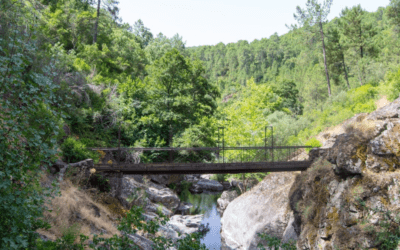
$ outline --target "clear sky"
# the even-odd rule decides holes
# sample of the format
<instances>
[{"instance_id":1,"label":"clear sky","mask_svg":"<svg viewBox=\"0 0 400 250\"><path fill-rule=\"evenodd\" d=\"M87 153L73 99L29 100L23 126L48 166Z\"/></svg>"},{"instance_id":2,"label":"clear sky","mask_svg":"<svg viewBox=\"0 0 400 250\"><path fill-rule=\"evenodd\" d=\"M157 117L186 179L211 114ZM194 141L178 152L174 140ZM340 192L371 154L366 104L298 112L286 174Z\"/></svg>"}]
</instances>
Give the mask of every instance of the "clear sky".
<instances>
[{"instance_id":1,"label":"clear sky","mask_svg":"<svg viewBox=\"0 0 400 250\"><path fill-rule=\"evenodd\" d=\"M213 45L222 42L226 44L240 40L246 40L250 42L256 39L268 37L276 32L280 35L287 33L288 31L285 24L295 24L293 16L297 5L305 7L306 0L144 0L140 1L124 0L120 0L120 15L124 21L132 25L139 19L143 21L145 26L155 35L161 32L166 36L171 37L178 33L186 42L186 46ZM387 6L391 0L333 0L333 4L331 9L331 13L328 17L330 20L339 15L343 8L360 4L367 11L376 11L379 6Z\"/></svg>"}]
</instances>

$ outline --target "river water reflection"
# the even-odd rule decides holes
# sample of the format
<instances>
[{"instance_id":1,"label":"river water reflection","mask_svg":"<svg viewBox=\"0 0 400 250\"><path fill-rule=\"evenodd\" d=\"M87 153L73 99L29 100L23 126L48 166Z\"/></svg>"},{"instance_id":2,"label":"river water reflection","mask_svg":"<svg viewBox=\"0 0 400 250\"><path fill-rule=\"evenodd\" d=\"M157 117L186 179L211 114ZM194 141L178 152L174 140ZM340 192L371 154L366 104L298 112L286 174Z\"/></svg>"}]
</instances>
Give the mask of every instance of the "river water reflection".
<instances>
[{"instance_id":1,"label":"river water reflection","mask_svg":"<svg viewBox=\"0 0 400 250\"><path fill-rule=\"evenodd\" d=\"M201 242L206 245L207 249L216 250L221 250L221 239L220 232L221 226L220 221L221 217L217 209L217 201L221 194L222 193L210 193L192 194L186 190L180 194L180 199L185 202L189 202L194 205L190 212L192 214L204 214L201 224L209 224L210 230Z\"/></svg>"}]
</instances>

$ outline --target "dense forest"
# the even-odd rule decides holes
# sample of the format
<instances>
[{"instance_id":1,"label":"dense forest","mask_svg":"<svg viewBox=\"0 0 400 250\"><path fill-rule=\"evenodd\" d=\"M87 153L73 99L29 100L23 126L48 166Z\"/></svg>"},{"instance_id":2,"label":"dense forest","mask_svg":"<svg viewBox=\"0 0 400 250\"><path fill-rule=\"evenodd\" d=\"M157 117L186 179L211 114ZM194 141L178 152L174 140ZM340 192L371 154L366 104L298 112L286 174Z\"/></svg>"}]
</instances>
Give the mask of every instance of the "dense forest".
<instances>
[{"instance_id":1,"label":"dense forest","mask_svg":"<svg viewBox=\"0 0 400 250\"><path fill-rule=\"evenodd\" d=\"M281 36L275 35L259 40L187 48L179 34L169 38L162 34L154 35L140 19L132 26L122 21L118 14L118 2L114 0L28 0L0 0L0 198L1 248L14 249L33 249L36 238L35 230L49 225L40 219L45 198L52 193L40 187L37 177L41 167L52 164L58 157L71 163L91 157L96 160L100 156L87 148L94 147L116 146L120 130L122 146L161 147L166 146L183 147L216 146L218 127L225 127L225 140L228 145L262 144L265 126L274 126L277 144L285 145L304 144L318 146L311 138L323 130L361 112L370 112L376 108L375 101L384 95L391 101L400 93L400 0L391 0L390 5L371 13L358 6L345 8L337 19L326 20L330 5L316 5L314 1L309 1L306 9L293 10L298 24L291 27L287 34ZM144 155L142 161L151 162L154 155Z\"/></svg>"}]
</instances>

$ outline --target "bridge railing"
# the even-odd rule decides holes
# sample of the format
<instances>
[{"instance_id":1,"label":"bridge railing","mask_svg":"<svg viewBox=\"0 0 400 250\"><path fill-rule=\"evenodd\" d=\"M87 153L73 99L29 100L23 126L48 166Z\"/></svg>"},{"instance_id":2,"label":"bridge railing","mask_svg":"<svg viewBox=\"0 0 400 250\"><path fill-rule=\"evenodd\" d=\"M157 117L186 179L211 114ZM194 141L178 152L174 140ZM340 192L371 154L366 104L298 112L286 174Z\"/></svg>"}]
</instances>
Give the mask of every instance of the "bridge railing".
<instances>
[{"instance_id":1,"label":"bridge railing","mask_svg":"<svg viewBox=\"0 0 400 250\"><path fill-rule=\"evenodd\" d=\"M286 146L264 147L255 146L253 147L213 147L191 148L91 148L99 152L101 160L100 164L117 164L121 163L128 164L151 163L235 163L258 162L271 162L294 161L304 161L308 160L303 153L306 148L311 148L311 146Z\"/></svg>"}]
</instances>

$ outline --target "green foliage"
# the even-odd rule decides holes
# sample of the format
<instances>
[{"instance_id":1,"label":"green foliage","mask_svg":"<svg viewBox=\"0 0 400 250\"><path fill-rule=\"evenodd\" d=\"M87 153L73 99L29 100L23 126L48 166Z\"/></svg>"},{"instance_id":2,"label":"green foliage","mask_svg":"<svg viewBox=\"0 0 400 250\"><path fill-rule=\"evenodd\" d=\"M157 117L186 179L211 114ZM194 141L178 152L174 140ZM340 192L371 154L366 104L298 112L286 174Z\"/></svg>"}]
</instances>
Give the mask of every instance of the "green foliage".
<instances>
[{"instance_id":1,"label":"green foliage","mask_svg":"<svg viewBox=\"0 0 400 250\"><path fill-rule=\"evenodd\" d=\"M41 220L45 190L40 188L37 179L39 167L54 162L58 142L63 136L59 129L66 123L73 134L81 139L67 138L62 145L62 154L68 162L98 157L85 147L117 146L118 128L121 127L121 140L123 145L194 147L215 146L217 126L225 126L225 144L231 146L264 145L264 126L274 126L275 145L302 144L327 127L335 125L359 112L369 112L375 109L375 100L385 93L392 101L400 92L398 64L400 52L398 11L399 1L392 0L388 9L380 8L376 13L367 13L358 6L344 10L341 17L329 22L323 22L325 15L315 16L313 11L308 11L307 27L293 29L283 36L274 35L260 40L187 48L179 35L169 38L161 34L155 38L139 20L133 28L126 24L119 23L114 0L109 11L101 8L99 17L96 9L86 1L75 0L28 2L17 1L0 1L1 30L0 47L0 175L1 249L30 248L36 238L34 230L49 226ZM324 65L321 55L320 41L326 42L328 68L335 83L330 98L326 92ZM193 160L207 162L216 161L216 156L209 152L182 152L179 161ZM232 151L225 155L227 161L240 159L262 159L266 155L254 151L245 156ZM115 237L108 242L113 242L115 248L128 248L128 239ZM311 10L319 10L326 14L330 6L315 5L316 1L309 1ZM143 162L153 162L159 155L150 152L142 155ZM322 26L328 31L324 40L309 31L321 30ZM97 40L93 43L94 20L98 17ZM246 174L245 178L262 179L266 174ZM266 136L270 143L271 133L268 129ZM105 187L107 180L100 180ZM361 36L355 34L360 30Z\"/></svg>"},{"instance_id":2,"label":"green foliage","mask_svg":"<svg viewBox=\"0 0 400 250\"><path fill-rule=\"evenodd\" d=\"M167 239L161 236L153 236L158 230L160 225L165 225L169 219L159 211L158 216L153 220L147 220L143 215L144 211L142 207L133 206L128 212L126 216L121 219L118 228L122 232L122 236L115 235L107 239L100 236L102 235L94 235L92 243L84 243L88 238L87 236L80 234L78 243L74 243L79 233L79 226L76 224L65 230L62 237L55 242L49 241L44 242L40 239L36 241L35 249L40 250L44 249L55 250L81 250L85 249L104 250L123 250L140 249L129 236L130 233L132 235L141 230L152 235L151 239L153 243L153 249L162 250L167 249L170 247L175 247L180 250L199 249L206 249L205 245L200 243L200 239L202 239L209 230L208 226L201 225L198 231L186 236L174 243L171 239Z\"/></svg>"},{"instance_id":3,"label":"green foliage","mask_svg":"<svg viewBox=\"0 0 400 250\"><path fill-rule=\"evenodd\" d=\"M213 194L207 194L203 193L199 194L194 194L190 193L188 190L186 191L181 192L179 196L182 201L191 203L194 206L189 210L189 214L205 214L210 212L215 205L217 201L221 196L221 193Z\"/></svg>"},{"instance_id":4,"label":"green foliage","mask_svg":"<svg viewBox=\"0 0 400 250\"><path fill-rule=\"evenodd\" d=\"M286 243L282 243L280 239L276 237L263 233L258 233L258 236L263 240L267 242L268 249L275 250L296 250L296 242L292 240ZM257 247L261 250L266 250L266 249L261 242L260 242Z\"/></svg>"},{"instance_id":5,"label":"green foliage","mask_svg":"<svg viewBox=\"0 0 400 250\"><path fill-rule=\"evenodd\" d=\"M215 180L219 182L223 182L226 181L226 174L213 174L210 179Z\"/></svg>"},{"instance_id":6,"label":"green foliage","mask_svg":"<svg viewBox=\"0 0 400 250\"><path fill-rule=\"evenodd\" d=\"M78 243L74 243L74 242L77 237L77 235L73 234L69 233L71 234L65 235L63 236L55 241L56 242L50 241L44 241L40 239L36 240L35 250L84 250L85 246L84 241L90 238L84 235L79 235L79 241Z\"/></svg>"},{"instance_id":7,"label":"green foliage","mask_svg":"<svg viewBox=\"0 0 400 250\"><path fill-rule=\"evenodd\" d=\"M388 99L391 101L399 97L400 89L400 67L397 71L393 72L388 72L386 76L385 75L385 80L381 82L380 86L383 88L384 92L384 93L388 95Z\"/></svg>"},{"instance_id":8,"label":"green foliage","mask_svg":"<svg viewBox=\"0 0 400 250\"><path fill-rule=\"evenodd\" d=\"M88 184L92 187L98 188L97 189L101 192L110 192L111 190L109 179L105 177L100 174L93 174L95 175L91 175L89 181L88 179Z\"/></svg>"},{"instance_id":9,"label":"green foliage","mask_svg":"<svg viewBox=\"0 0 400 250\"><path fill-rule=\"evenodd\" d=\"M375 243L380 249L385 250L396 249L400 241L400 213L392 211L383 207L378 207L374 208L368 207L363 199L359 198L357 200L358 205L364 210L366 211L369 216L367 216L366 221L373 215L379 215L380 217L379 226L370 225L365 229L375 237Z\"/></svg>"},{"instance_id":10,"label":"green foliage","mask_svg":"<svg viewBox=\"0 0 400 250\"><path fill-rule=\"evenodd\" d=\"M312 146L312 148L321 147L322 145L320 141L315 138L313 138L309 140L305 143L305 146ZM307 147L306 152L308 152L312 149L310 148L308 148Z\"/></svg>"},{"instance_id":11,"label":"green foliage","mask_svg":"<svg viewBox=\"0 0 400 250\"><path fill-rule=\"evenodd\" d=\"M35 16L37 12L32 6L23 1L0 1L0 23L2 34L0 40L0 145L0 245L0 249L30 249L37 238L36 230L40 228L49 228L49 224L42 219L42 214L45 209L43 205L45 199L49 199L53 194L49 188L39 188L40 166L50 165L54 161L57 148L56 144L61 116L60 108L63 106L56 94L60 87L52 81L56 76L53 66L57 59L41 53L38 49L40 45L37 39Z\"/></svg>"},{"instance_id":12,"label":"green foliage","mask_svg":"<svg viewBox=\"0 0 400 250\"><path fill-rule=\"evenodd\" d=\"M392 23L393 23L397 26L399 26L400 24L400 1L398 0L391 0L389 6L387 10L387 14L391 19Z\"/></svg>"},{"instance_id":13,"label":"green foliage","mask_svg":"<svg viewBox=\"0 0 400 250\"><path fill-rule=\"evenodd\" d=\"M284 80L279 80L276 85L273 85L273 91L277 94L282 98L282 102L281 105L282 109L286 108L290 109L290 113L293 113L297 115L302 115L304 106L299 102L299 92L295 83L291 80L283 79Z\"/></svg>"},{"instance_id":14,"label":"green foliage","mask_svg":"<svg viewBox=\"0 0 400 250\"><path fill-rule=\"evenodd\" d=\"M60 146L64 160L68 163L71 163L81 161L90 158L99 158L99 156L94 152L86 148L86 145L79 140L78 140L73 137L68 137Z\"/></svg>"}]
</instances>

